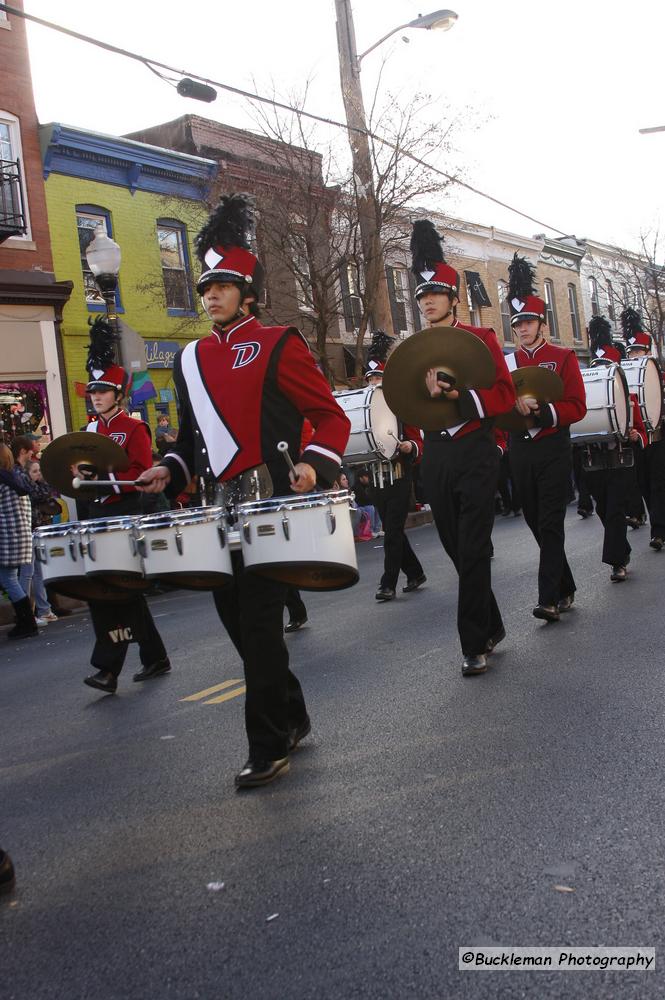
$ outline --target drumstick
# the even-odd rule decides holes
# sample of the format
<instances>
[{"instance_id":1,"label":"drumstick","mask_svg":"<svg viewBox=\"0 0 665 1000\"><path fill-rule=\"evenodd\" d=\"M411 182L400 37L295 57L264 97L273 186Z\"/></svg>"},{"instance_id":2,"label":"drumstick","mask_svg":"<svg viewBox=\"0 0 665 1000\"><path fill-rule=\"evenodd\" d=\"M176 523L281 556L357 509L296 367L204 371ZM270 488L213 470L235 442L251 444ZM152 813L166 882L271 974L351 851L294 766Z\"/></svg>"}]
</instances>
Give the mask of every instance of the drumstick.
<instances>
[{"instance_id":1,"label":"drumstick","mask_svg":"<svg viewBox=\"0 0 665 1000\"><path fill-rule=\"evenodd\" d=\"M97 479L93 480L89 480L78 477L73 477L72 482L73 488L78 490L82 487L92 487L123 486L129 486L144 485L138 480L129 481L119 480L103 480Z\"/></svg>"},{"instance_id":2,"label":"drumstick","mask_svg":"<svg viewBox=\"0 0 665 1000\"><path fill-rule=\"evenodd\" d=\"M392 430L388 430L387 433L395 439L398 444L404 443L395 435L395 434Z\"/></svg>"},{"instance_id":3,"label":"drumstick","mask_svg":"<svg viewBox=\"0 0 665 1000\"><path fill-rule=\"evenodd\" d=\"M293 477L293 481L297 480L299 477L288 450L288 444L286 441L282 441L277 444L277 449L283 456L288 466Z\"/></svg>"}]
</instances>

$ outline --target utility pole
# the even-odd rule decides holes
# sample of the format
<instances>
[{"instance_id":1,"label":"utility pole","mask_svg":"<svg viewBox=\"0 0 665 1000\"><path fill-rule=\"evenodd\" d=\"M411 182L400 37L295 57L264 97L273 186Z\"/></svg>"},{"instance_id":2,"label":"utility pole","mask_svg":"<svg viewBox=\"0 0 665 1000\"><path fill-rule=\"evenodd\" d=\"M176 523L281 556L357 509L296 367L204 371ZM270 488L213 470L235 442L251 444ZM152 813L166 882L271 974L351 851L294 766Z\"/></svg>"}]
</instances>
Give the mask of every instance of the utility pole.
<instances>
[{"instance_id":1,"label":"utility pole","mask_svg":"<svg viewBox=\"0 0 665 1000\"><path fill-rule=\"evenodd\" d=\"M382 249L380 208L377 201L362 93L353 19L350 0L335 0L337 23L337 33L341 86L349 136L364 264L365 290L371 304L370 316L374 328L383 330L390 335L394 335L392 315Z\"/></svg>"}]
</instances>

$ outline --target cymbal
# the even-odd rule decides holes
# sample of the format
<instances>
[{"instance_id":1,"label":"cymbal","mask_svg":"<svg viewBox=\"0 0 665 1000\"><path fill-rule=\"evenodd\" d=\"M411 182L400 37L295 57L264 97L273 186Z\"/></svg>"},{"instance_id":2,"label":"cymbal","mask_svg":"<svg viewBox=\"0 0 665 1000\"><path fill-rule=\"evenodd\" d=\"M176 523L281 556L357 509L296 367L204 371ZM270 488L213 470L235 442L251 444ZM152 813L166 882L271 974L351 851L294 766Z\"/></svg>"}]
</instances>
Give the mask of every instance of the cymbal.
<instances>
[{"instance_id":1,"label":"cymbal","mask_svg":"<svg viewBox=\"0 0 665 1000\"><path fill-rule=\"evenodd\" d=\"M44 480L59 492L69 496L77 495L72 484L71 464L88 463L96 467L100 473L126 470L129 466L129 458L126 452L112 439L96 433L83 431L66 434L53 440L41 454L41 469Z\"/></svg>"},{"instance_id":2,"label":"cymbal","mask_svg":"<svg viewBox=\"0 0 665 1000\"><path fill-rule=\"evenodd\" d=\"M551 370L536 366L526 366L516 369L511 372L513 383L518 397L533 397L540 403L546 404L559 401L563 398L564 386L561 377ZM496 425L501 429L513 431L522 431L528 428L528 418L513 410L496 418Z\"/></svg>"},{"instance_id":3,"label":"cymbal","mask_svg":"<svg viewBox=\"0 0 665 1000\"><path fill-rule=\"evenodd\" d=\"M430 397L425 384L426 371L433 368L450 376L455 388L490 388L495 378L495 364L489 349L480 338L467 331L452 327L435 327L418 332L400 343L388 357L383 377L383 392L389 407L401 420L426 430L441 430L462 422L456 401Z\"/></svg>"}]
</instances>

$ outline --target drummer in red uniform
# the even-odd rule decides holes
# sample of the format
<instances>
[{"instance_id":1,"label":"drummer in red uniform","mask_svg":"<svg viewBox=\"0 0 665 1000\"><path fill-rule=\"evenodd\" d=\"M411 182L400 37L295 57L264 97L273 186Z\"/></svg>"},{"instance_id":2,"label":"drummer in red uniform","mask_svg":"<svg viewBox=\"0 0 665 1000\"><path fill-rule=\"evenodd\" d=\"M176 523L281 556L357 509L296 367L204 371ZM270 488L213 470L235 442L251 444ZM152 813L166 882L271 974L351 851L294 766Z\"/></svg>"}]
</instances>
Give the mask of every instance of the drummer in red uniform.
<instances>
[{"instance_id":1,"label":"drummer in red uniform","mask_svg":"<svg viewBox=\"0 0 665 1000\"><path fill-rule=\"evenodd\" d=\"M338 475L350 428L349 420L337 404L323 375L318 371L304 337L294 327L264 327L257 319L264 270L249 245L253 222L250 206L242 196L225 196L196 240L203 271L197 287L213 325L209 337L191 343L176 357L174 375L181 411L179 438L158 466L141 475L147 492L178 492L195 472L209 488L220 482L230 489L237 487L242 473L265 464L272 479L274 496L310 492L318 482L329 489ZM283 614L287 585L244 571L240 552L233 552L234 579L213 593L218 613L243 662L246 684L245 720L250 756L234 780L240 790L264 784L289 770L289 754L312 729L300 684L291 671L283 633ZM296 464L293 482L277 444L286 440L291 456L298 457L304 417L313 425L314 433Z\"/></svg>"},{"instance_id":2,"label":"drummer in red uniform","mask_svg":"<svg viewBox=\"0 0 665 1000\"><path fill-rule=\"evenodd\" d=\"M122 406L129 384L129 376L125 369L113 362L114 338L113 330L99 317L91 329L91 341L87 366L91 378L86 387L97 418L88 423L86 430L109 437L125 450L129 458L129 466L125 471L108 474L108 478L117 481L114 486L87 491L87 495L96 498L85 506L86 519L108 518L145 512L140 494L132 487L122 486L123 480L134 480L152 466L151 434L146 424L129 416ZM115 693L130 641L138 643L142 669L134 675L134 681L141 682L169 672L171 668L167 653L144 597L138 593L129 599L106 601L88 601L96 637L91 662L98 672L83 679L85 684L108 694ZM72 474L88 480L97 478L97 470L85 465L72 467Z\"/></svg>"},{"instance_id":3,"label":"drummer in red uniform","mask_svg":"<svg viewBox=\"0 0 665 1000\"><path fill-rule=\"evenodd\" d=\"M586 395L578 361L573 350L553 345L546 338L546 308L544 300L536 295L533 283L535 271L528 261L515 254L509 269L508 299L511 310L511 326L519 341L519 348L507 359L509 370L530 366L539 366L554 372L562 379L564 388L562 399L558 402L541 405L531 397L518 398L514 409L527 419L527 431L510 434L509 447L511 474L525 518L539 546L538 601L532 615L548 622L558 621L562 611L568 611L573 604L576 587L566 556L564 524L572 472L572 459L569 426L584 417L586 410Z\"/></svg>"}]
</instances>

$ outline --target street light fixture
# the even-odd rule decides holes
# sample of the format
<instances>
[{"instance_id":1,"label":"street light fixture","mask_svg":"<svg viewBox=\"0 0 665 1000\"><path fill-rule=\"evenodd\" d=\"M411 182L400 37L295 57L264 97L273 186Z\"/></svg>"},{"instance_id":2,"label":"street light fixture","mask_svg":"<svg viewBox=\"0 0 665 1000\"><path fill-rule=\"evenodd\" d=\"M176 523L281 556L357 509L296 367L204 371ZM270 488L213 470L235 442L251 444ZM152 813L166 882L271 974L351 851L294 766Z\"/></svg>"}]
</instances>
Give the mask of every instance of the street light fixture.
<instances>
[{"instance_id":1,"label":"street light fixture","mask_svg":"<svg viewBox=\"0 0 665 1000\"><path fill-rule=\"evenodd\" d=\"M380 237L380 208L377 202L369 143L367 124L360 82L360 64L363 58L395 33L406 28L420 28L428 30L447 30L455 24L458 15L449 10L438 10L394 28L359 56L357 52L353 19L350 0L335 0L337 34L341 87L346 116L353 167L357 208L365 271L365 288L373 292L369 299L373 302L372 317L375 327L394 334L393 321Z\"/></svg>"},{"instance_id":2,"label":"street light fixture","mask_svg":"<svg viewBox=\"0 0 665 1000\"><path fill-rule=\"evenodd\" d=\"M107 317L115 332L119 337L118 321L116 309L116 293L118 285L118 277L121 261L121 251L118 244L99 228L85 252L87 262L105 302ZM118 349L116 341L115 351L117 357Z\"/></svg>"}]
</instances>

